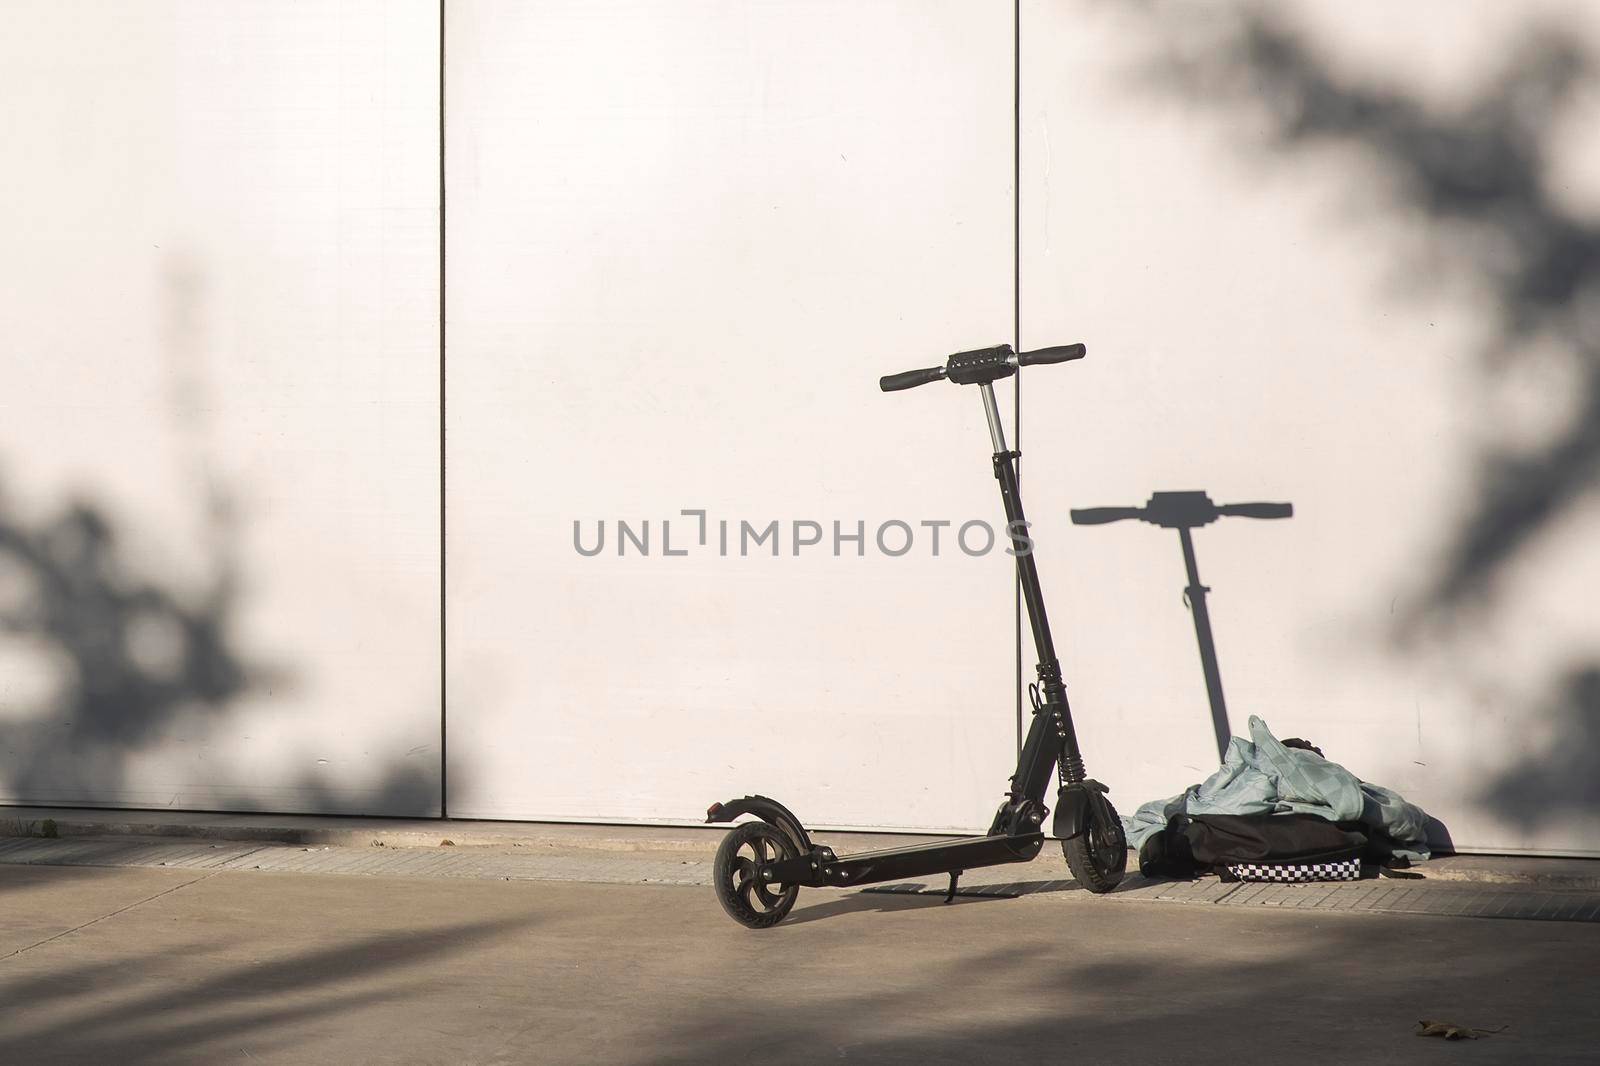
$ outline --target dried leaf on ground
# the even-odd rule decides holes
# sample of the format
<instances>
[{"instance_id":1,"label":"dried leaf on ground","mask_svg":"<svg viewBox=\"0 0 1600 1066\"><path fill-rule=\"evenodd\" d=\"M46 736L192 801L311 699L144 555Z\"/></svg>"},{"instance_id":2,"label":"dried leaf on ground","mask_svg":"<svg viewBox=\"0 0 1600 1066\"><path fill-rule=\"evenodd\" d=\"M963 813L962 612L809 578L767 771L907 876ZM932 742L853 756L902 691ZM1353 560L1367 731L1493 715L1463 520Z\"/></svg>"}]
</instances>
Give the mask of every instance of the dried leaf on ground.
<instances>
[{"instance_id":1,"label":"dried leaf on ground","mask_svg":"<svg viewBox=\"0 0 1600 1066\"><path fill-rule=\"evenodd\" d=\"M1440 1037L1447 1040L1475 1039L1500 1032L1509 1027L1504 1025L1494 1029L1470 1028L1443 1021L1423 1020L1418 1022L1419 1028L1415 1035Z\"/></svg>"}]
</instances>

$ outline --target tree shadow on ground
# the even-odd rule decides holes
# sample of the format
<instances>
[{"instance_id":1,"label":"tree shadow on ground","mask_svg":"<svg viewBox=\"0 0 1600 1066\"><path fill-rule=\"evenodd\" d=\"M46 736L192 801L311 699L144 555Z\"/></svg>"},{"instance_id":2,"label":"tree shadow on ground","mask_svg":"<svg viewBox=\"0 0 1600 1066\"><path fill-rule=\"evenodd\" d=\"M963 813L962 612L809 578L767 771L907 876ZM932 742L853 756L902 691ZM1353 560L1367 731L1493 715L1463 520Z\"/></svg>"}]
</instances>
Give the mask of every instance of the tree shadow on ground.
<instances>
[{"instance_id":1,"label":"tree shadow on ground","mask_svg":"<svg viewBox=\"0 0 1600 1066\"><path fill-rule=\"evenodd\" d=\"M7 1004L6 1023L0 1030L0 1061L40 1063L212 1062L236 1055L240 1041L248 1041L253 1052L289 1051L278 1029L324 1018L334 1022L367 1005L427 994L430 964L530 926L530 919L465 922L445 928L370 936L286 958L251 959L195 981L174 972L174 964L214 949L207 947L163 945L148 958L149 972L136 960L119 958L38 972L22 968L0 983L0 994ZM396 1060L405 1058L403 1049L389 1045ZM124 998L120 993L142 985L142 989Z\"/></svg>"},{"instance_id":2,"label":"tree shadow on ground","mask_svg":"<svg viewBox=\"0 0 1600 1066\"><path fill-rule=\"evenodd\" d=\"M1525 942L1514 937L1472 938L1473 951L1461 952L1462 923L1444 932L1422 920L1339 916L1318 923L1274 913L1208 915L1194 906L1114 903L1111 927L1085 924L1088 908L1026 903L1040 919L1033 937L1006 936L1003 944L968 953L957 946L977 930L945 911L898 933L921 941L913 957L926 958L928 936L948 937L952 946L941 962L913 966L882 952L874 963L851 944L813 945L814 930L750 934L750 951L785 962L728 1001L677 1011L658 1037L653 1063L766 1062L978 1063L1047 1061L1233 1063L1244 1061L1425 1062L1454 1050L1413 1037L1418 1019L1439 1016L1487 1027L1517 1022L1504 1036L1468 1049L1495 1061L1581 1062L1600 1035L1600 1024L1584 1006L1586 991L1569 985L1585 956L1576 948L1557 961L1547 928ZM1107 951L1104 936L1138 929L1138 939ZM850 978L818 982L821 968ZM1405 965L1385 965L1397 950L1408 956ZM1072 945L1087 938L1096 942L1080 953Z\"/></svg>"}]
</instances>

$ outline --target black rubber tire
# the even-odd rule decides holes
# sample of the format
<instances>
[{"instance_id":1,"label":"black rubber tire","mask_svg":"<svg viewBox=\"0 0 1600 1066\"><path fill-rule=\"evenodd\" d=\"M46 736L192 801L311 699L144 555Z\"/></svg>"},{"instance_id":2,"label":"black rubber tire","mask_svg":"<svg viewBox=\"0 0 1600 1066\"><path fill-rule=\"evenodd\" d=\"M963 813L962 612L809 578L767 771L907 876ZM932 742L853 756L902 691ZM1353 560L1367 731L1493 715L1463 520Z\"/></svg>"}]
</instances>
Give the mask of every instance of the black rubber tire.
<instances>
[{"instance_id":1,"label":"black rubber tire","mask_svg":"<svg viewBox=\"0 0 1600 1066\"><path fill-rule=\"evenodd\" d=\"M747 873L757 858L764 855L767 861L796 857L796 848L788 836L764 821L751 821L737 826L724 838L715 856L713 874L717 898L724 911L738 923L752 929L768 928L778 923L789 913L798 895L799 885L767 886L749 883ZM740 855L741 850L750 850L750 856ZM770 889L779 887L783 890L776 892Z\"/></svg>"},{"instance_id":2,"label":"black rubber tire","mask_svg":"<svg viewBox=\"0 0 1600 1066\"><path fill-rule=\"evenodd\" d=\"M1128 854L1126 836L1119 816L1108 798L1101 795L1097 801L1103 805L1109 832L1098 823L1101 819L1091 818L1091 826L1078 836L1062 841L1063 852L1069 868L1079 884L1092 893L1100 894L1109 893L1121 883L1126 870Z\"/></svg>"}]
</instances>

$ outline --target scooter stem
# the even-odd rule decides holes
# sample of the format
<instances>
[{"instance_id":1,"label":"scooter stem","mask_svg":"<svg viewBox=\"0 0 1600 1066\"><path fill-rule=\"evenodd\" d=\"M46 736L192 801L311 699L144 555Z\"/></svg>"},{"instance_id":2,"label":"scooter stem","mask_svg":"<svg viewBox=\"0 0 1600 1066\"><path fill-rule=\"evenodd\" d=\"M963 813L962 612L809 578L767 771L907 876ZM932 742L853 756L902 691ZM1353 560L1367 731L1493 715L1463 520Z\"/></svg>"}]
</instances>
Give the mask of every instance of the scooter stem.
<instances>
[{"instance_id":1,"label":"scooter stem","mask_svg":"<svg viewBox=\"0 0 1600 1066\"><path fill-rule=\"evenodd\" d=\"M1019 453L1006 448L1003 426L990 382L979 385L994 449L993 464L1016 560L1017 576L1029 619L1038 658L1037 675L1041 698L1028 728L1012 781L1011 802L1015 813L1031 815L1020 804L1041 805L1058 762L1065 782L1074 785L1086 778L1044 604L1043 595L1021 500L1016 465ZM996 821L997 826L1012 818L1003 811Z\"/></svg>"},{"instance_id":2,"label":"scooter stem","mask_svg":"<svg viewBox=\"0 0 1600 1066\"><path fill-rule=\"evenodd\" d=\"M979 385L994 451L998 455L1007 451L1000 415L991 383L985 382Z\"/></svg>"}]
</instances>

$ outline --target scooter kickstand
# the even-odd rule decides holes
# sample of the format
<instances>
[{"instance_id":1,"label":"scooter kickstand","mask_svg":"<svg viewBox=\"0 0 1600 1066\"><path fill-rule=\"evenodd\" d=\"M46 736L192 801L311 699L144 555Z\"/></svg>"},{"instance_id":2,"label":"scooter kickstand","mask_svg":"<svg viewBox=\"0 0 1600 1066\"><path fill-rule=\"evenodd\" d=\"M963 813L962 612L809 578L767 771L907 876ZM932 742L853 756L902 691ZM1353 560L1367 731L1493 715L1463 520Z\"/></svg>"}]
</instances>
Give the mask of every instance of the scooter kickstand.
<instances>
[{"instance_id":1,"label":"scooter kickstand","mask_svg":"<svg viewBox=\"0 0 1600 1066\"><path fill-rule=\"evenodd\" d=\"M948 891L944 901L945 904L952 902L956 894L958 878L965 871L957 870L950 872L950 882Z\"/></svg>"}]
</instances>

